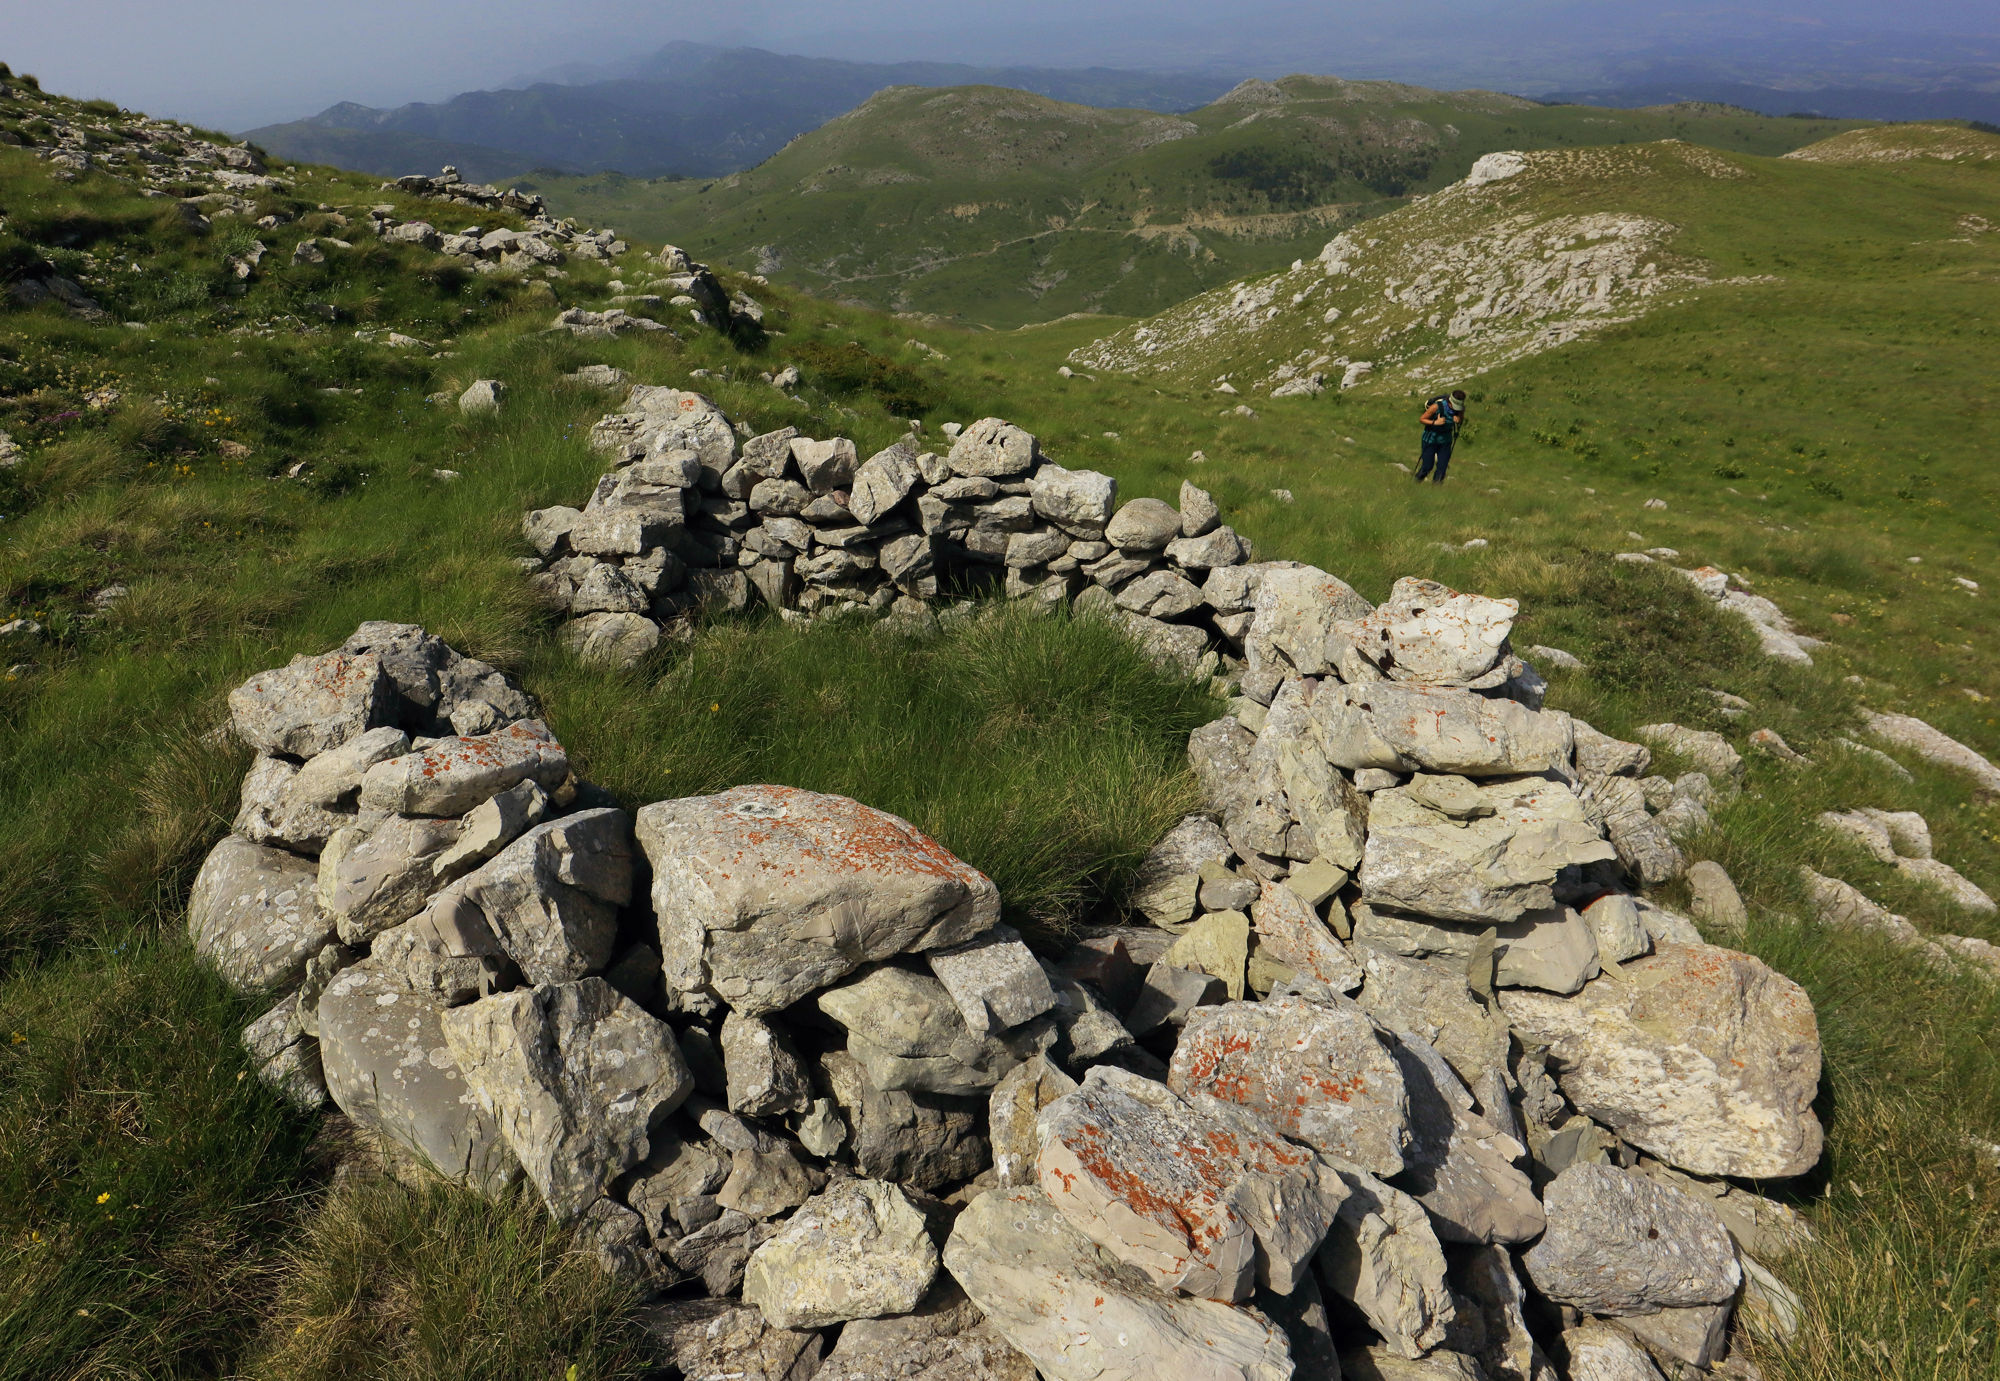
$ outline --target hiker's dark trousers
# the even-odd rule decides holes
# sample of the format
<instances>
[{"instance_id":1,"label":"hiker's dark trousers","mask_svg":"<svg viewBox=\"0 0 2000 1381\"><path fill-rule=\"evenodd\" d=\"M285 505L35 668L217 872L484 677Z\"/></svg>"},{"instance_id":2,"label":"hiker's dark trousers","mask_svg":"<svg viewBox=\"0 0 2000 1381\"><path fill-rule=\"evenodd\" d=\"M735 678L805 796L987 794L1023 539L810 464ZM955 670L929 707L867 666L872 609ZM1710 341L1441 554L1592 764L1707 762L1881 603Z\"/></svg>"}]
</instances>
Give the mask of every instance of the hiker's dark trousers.
<instances>
[{"instance_id":1,"label":"hiker's dark trousers","mask_svg":"<svg viewBox=\"0 0 2000 1381\"><path fill-rule=\"evenodd\" d=\"M1434 476L1434 482L1442 484L1445 480L1452 449L1450 442L1426 442L1422 443L1420 466L1416 476L1418 483Z\"/></svg>"}]
</instances>

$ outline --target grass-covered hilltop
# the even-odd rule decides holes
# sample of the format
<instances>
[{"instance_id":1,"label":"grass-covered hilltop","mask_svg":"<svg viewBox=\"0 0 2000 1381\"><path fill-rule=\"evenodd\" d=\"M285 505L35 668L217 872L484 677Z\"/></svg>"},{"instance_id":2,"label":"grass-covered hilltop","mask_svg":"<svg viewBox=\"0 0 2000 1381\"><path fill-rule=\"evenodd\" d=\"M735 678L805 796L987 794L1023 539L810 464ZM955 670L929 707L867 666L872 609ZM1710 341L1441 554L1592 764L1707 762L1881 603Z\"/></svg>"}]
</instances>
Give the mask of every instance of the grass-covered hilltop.
<instances>
[{"instance_id":1,"label":"grass-covered hilltop","mask_svg":"<svg viewBox=\"0 0 2000 1381\"><path fill-rule=\"evenodd\" d=\"M564 210L685 244L694 252L842 302L1004 328L1078 313L1152 313L1196 292L1316 255L1333 232L1462 178L1479 155L1499 149L1575 148L1676 138L1721 150L1778 155L1846 129L1853 122L1767 117L1734 108L1693 104L1641 110L1549 105L1491 92L1445 92L1394 83L1298 76L1245 83L1209 104L1182 114L1095 108L999 87L891 88L798 139L756 168L715 179L646 181L610 176L528 179Z\"/></svg>"},{"instance_id":2,"label":"grass-covered hilltop","mask_svg":"<svg viewBox=\"0 0 2000 1381\"><path fill-rule=\"evenodd\" d=\"M265 771L316 772L328 755L244 741L249 679L340 647L368 621L419 625L486 669L492 702L534 707L567 769L506 793L561 822L762 784L844 796L899 817L992 882L991 908L1074 991L1112 982L1110 926L1152 982L1226 990L1225 921L1166 935L1147 859L1214 783L1189 743L1273 733L1292 701L1260 679L1249 608L1171 603L1205 564L1307 562L1379 605L1403 578L1518 604L1508 646L1546 680L1546 706L1654 754L1590 782L1696 873L1595 859L1597 889L1681 939L1588 981L1642 1011L1664 954L1705 954L1676 923L1799 986L1817 1028L1824 1154L1784 1179L1670 1170L1642 1132L1600 1115L1522 1035L1458 1109L1554 1108L1514 1173L1540 1190L1580 1165L1659 1174L1770 1229L1751 1284L1712 1376L1973 1381L2000 1373L1999 921L2000 775L2000 651L1992 637L2000 441L1990 385L2000 307L2000 136L1958 125L1854 126L1709 111L1616 112L1291 79L1182 116L1075 108L996 89L887 92L751 171L715 184L547 185L535 196L272 161L217 134L53 94L0 70L0 1378L618 1378L737 1375L854 1381L951 1343L950 1378L1033 1377L968 1311L768 1330L738 1310L695 1348L594 1220L558 1224L544 1166L497 1194L383 1160L365 1120L289 1102L242 1036L277 996L239 993L189 941L190 887ZM764 1013L806 1049L813 1112L734 1115L745 1003L667 1006L646 858L625 903L592 911L627 960L651 939L652 970L594 962L580 984L647 990L691 1057L683 1159L644 1170L701 1180L660 1214L725 1224L723 1179L797 1144L824 1183L829 1119L998 1150L986 1092L825 1089L855 1008L807 998ZM1392 1275L1431 1227L1418 1213L1380 1238L1378 1293L1321 1255L1325 1325L1355 1376L1581 1378L1579 1312L1540 1293L1482 1315L1477 1270L1511 1254L1446 1238L1419 1359L1390 1356ZM1041 468L1113 477L1118 498L1180 505L1169 545L1078 540L999 571L1048 513L1008 445ZM1201 879L1179 916L1258 914L1260 950L1234 950L1233 998L1300 981L1265 932L1274 854ZM1497 808L1458 777L1363 766L1327 789L1353 804L1359 787L1481 830ZM1475 928L1457 953L1408 941L1480 1025L1524 1000ZM1461 386L1469 415L1445 486L1411 484L1423 399ZM893 1226L942 1243L990 1170L929 1174ZM782 1226L770 1212L672 1272L675 1318ZM884 583L897 502L941 552L931 605ZM1230 1314L1304 1338L1314 1322L1265 1276ZM363 727L406 748L478 730L388 707ZM657 627L630 665L576 629L625 608ZM722 422L688 448L618 449L666 432L645 401ZM1456 1055L1444 1028L1379 1035L1341 998L1363 1046ZM1351 931L1357 957L1379 916L1350 884L1312 899ZM878 532L832 519L890 470L904 475ZM578 527L645 488L686 518ZM1707 1059L1711 1035L1666 1024L1660 1079ZM1222 641L1189 663L1158 657L1146 618ZM1115 1058L1142 1075L1176 1053L1163 1019ZM816 595L774 610L753 572L780 562ZM942 467L960 434L992 439L992 477ZM1307 672L1321 698L1376 679L1353 661ZM304 715L324 687L299 681L256 713ZM460 999L514 981L490 950ZM1668 1323L1706 1329L1716 1296L1694 1293ZM1231 558L1192 555L1220 522L1242 541ZM1481 691L1536 697L1503 658ZM1581 838L1623 837L1591 793ZM918 955L868 972L932 981ZM1294 1377L1337 1375L1296 1343Z\"/></svg>"}]
</instances>

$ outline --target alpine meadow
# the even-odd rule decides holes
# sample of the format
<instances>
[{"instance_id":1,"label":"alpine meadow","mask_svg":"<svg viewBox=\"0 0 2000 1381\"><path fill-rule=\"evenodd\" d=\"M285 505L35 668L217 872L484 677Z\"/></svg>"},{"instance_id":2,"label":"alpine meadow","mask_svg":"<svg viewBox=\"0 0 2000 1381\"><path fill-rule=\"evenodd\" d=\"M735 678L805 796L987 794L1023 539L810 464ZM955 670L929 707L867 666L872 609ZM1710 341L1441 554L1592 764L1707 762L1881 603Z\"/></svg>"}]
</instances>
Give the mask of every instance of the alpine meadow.
<instances>
[{"instance_id":1,"label":"alpine meadow","mask_svg":"<svg viewBox=\"0 0 2000 1381\"><path fill-rule=\"evenodd\" d=\"M1693 104L1620 110L1311 75L1251 80L1192 110L1083 106L1000 86L887 86L742 171L692 178L522 168L488 186L430 166L384 176L289 160L224 133L52 91L0 67L0 1377L296 1380L1329 1381L1981 1381L2000 1373L2000 850L2000 474L2000 134L1975 122L1878 123ZM1078 70L1075 89L1172 106L1196 80ZM476 140L463 102L442 134L382 121L370 158ZM304 149L355 149L344 126L295 124ZM506 105L523 131L556 106L546 93ZM1450 461L1418 483L1420 435Z\"/></svg>"}]
</instances>

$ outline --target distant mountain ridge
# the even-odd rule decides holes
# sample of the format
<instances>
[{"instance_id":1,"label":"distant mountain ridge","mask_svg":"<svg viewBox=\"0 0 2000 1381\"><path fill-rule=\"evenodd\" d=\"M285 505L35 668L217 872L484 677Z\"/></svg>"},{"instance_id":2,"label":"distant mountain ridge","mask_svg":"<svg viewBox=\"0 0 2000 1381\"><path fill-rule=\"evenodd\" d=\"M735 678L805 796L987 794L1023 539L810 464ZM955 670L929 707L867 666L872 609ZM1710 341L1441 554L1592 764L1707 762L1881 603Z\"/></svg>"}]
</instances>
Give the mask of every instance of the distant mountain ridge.
<instances>
[{"instance_id":1,"label":"distant mountain ridge","mask_svg":"<svg viewBox=\"0 0 2000 1381\"><path fill-rule=\"evenodd\" d=\"M245 131L245 135L280 157L337 164L387 176L456 164L467 177L487 179L543 169L572 173L621 172L638 177L725 175L760 163L792 141L892 86L1002 85L1081 105L1176 111L1202 106L1227 90L1234 77L1107 69L987 68L940 62L867 63L789 56L751 48L726 49L674 42L617 78L574 84L540 82L518 89L471 91L441 102L380 109L345 101L302 120Z\"/></svg>"}]
</instances>

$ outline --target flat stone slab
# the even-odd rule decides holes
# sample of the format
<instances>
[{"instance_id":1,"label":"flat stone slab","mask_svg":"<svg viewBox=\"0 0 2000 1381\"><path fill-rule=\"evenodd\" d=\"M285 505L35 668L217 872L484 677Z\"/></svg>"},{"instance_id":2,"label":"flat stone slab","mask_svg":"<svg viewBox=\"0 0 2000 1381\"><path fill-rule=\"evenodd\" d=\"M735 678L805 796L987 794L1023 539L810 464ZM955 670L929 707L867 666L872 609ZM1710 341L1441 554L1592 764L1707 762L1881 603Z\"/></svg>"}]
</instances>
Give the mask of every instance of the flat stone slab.
<instances>
[{"instance_id":1,"label":"flat stone slab","mask_svg":"<svg viewBox=\"0 0 2000 1381\"><path fill-rule=\"evenodd\" d=\"M876 1180L844 1180L803 1203L777 1234L756 1250L744 1271L744 1302L758 1305L773 1328L800 1329L909 1312L923 1299L937 1273L939 1257L922 1214L896 1185Z\"/></svg>"},{"instance_id":2,"label":"flat stone slab","mask_svg":"<svg viewBox=\"0 0 2000 1381\"><path fill-rule=\"evenodd\" d=\"M1499 992L1500 1005L1522 1040L1548 1046L1550 1064L1565 1095L1583 1112L1667 1163L1697 1174L1766 1178L1801 1175L1819 1160L1823 1130L1811 1108L1819 1082L1822 1054L1811 1004L1801 988L1751 956L1705 945L1666 945L1588 984L1572 998L1514 988Z\"/></svg>"},{"instance_id":3,"label":"flat stone slab","mask_svg":"<svg viewBox=\"0 0 2000 1381\"><path fill-rule=\"evenodd\" d=\"M1724 1303L1734 1298L1743 1278L1733 1242L1721 1219L1702 1201L1667 1184L1609 1165L1578 1163L1564 1170L1544 1191L1548 1231L1522 1258L1534 1286L1549 1299L1597 1316L1625 1316Z\"/></svg>"},{"instance_id":4,"label":"flat stone slab","mask_svg":"<svg viewBox=\"0 0 2000 1381\"><path fill-rule=\"evenodd\" d=\"M994 883L901 819L846 798L774 786L745 786L716 795L655 803L639 811L636 833L654 871L653 895L667 980L681 991L712 990L733 1008L753 1014L778 1010L873 960L963 943L989 930L998 921L999 899Z\"/></svg>"}]
</instances>

